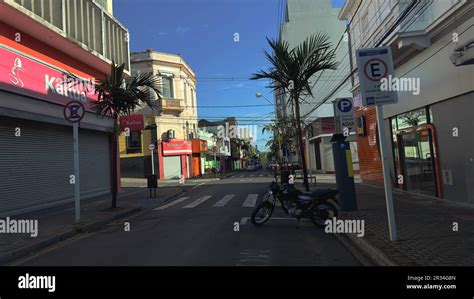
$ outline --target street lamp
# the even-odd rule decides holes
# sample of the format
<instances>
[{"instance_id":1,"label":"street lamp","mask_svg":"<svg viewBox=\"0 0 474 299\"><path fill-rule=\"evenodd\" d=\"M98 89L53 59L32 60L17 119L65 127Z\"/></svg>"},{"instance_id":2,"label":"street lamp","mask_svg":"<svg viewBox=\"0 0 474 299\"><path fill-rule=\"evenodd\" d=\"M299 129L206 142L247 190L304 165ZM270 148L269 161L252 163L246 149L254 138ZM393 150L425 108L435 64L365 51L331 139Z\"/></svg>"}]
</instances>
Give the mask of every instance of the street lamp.
<instances>
[{"instance_id":1,"label":"street lamp","mask_svg":"<svg viewBox=\"0 0 474 299\"><path fill-rule=\"evenodd\" d=\"M262 94L263 93L258 92L255 94L256 98L258 98L263 97L266 101L273 105L275 104L273 103Z\"/></svg>"}]
</instances>

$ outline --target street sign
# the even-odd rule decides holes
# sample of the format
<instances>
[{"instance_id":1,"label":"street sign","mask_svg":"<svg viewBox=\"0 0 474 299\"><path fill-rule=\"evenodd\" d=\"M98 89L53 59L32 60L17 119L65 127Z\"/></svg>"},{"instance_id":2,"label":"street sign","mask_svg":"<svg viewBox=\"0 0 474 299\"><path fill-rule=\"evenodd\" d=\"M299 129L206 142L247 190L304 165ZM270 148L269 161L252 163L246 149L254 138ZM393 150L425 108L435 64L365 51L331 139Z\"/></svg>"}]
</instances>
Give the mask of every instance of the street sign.
<instances>
[{"instance_id":1,"label":"street sign","mask_svg":"<svg viewBox=\"0 0 474 299\"><path fill-rule=\"evenodd\" d=\"M336 121L338 127L337 129L339 133L343 133L345 131L344 129L345 127L348 133L355 131L354 112L353 107L353 102L352 98L337 98L334 102L334 109L335 113Z\"/></svg>"},{"instance_id":2,"label":"street sign","mask_svg":"<svg viewBox=\"0 0 474 299\"><path fill-rule=\"evenodd\" d=\"M398 99L396 91L381 90L381 79L390 76L394 76L394 69L392 56L390 47L379 47L381 48L360 49L356 51L356 57L358 69L362 102L364 106L376 105L376 112L380 152L384 181L384 186L386 201L388 223L390 240L397 241L397 233L393 203L392 185L388 161L388 148L386 142L385 125L383 115L383 105L397 103Z\"/></svg>"},{"instance_id":3,"label":"street sign","mask_svg":"<svg viewBox=\"0 0 474 299\"><path fill-rule=\"evenodd\" d=\"M150 144L149 146L149 150L152 151L155 149L155 145L154 144Z\"/></svg>"},{"instance_id":4,"label":"street sign","mask_svg":"<svg viewBox=\"0 0 474 299\"><path fill-rule=\"evenodd\" d=\"M363 106L380 105L398 103L397 91L381 90L381 78L386 78L390 75L394 76L394 69L392 56L390 47L381 47L379 48L358 49L356 52L356 56L359 78L362 102Z\"/></svg>"},{"instance_id":5,"label":"street sign","mask_svg":"<svg viewBox=\"0 0 474 299\"><path fill-rule=\"evenodd\" d=\"M83 104L79 101L74 101L74 100L67 103L63 110L64 118L73 124L73 147L74 179L75 177L74 184L75 210L75 222L78 223L80 222L80 182L79 159L79 134L78 130L79 126L79 123L83 118L85 114L85 108Z\"/></svg>"},{"instance_id":6,"label":"street sign","mask_svg":"<svg viewBox=\"0 0 474 299\"><path fill-rule=\"evenodd\" d=\"M83 118L85 115L85 108L83 104L79 101L77 101L73 100L73 101L68 102L64 108L63 112L64 116L65 119L72 123L80 122Z\"/></svg>"},{"instance_id":7,"label":"street sign","mask_svg":"<svg viewBox=\"0 0 474 299\"><path fill-rule=\"evenodd\" d=\"M230 139L229 137L225 137L223 138L223 142L225 149L225 156L231 156L231 150Z\"/></svg>"}]
</instances>

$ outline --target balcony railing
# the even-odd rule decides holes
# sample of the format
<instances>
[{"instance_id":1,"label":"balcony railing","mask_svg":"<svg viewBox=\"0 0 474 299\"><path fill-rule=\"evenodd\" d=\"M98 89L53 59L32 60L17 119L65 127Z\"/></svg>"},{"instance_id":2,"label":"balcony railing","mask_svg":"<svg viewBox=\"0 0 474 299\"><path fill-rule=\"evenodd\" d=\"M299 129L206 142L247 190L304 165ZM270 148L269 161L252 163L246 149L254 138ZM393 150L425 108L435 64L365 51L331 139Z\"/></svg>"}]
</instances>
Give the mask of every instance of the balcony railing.
<instances>
[{"instance_id":1,"label":"balcony railing","mask_svg":"<svg viewBox=\"0 0 474 299\"><path fill-rule=\"evenodd\" d=\"M184 111L185 107L183 104L184 100L180 99L174 99L166 98L162 98L161 103L161 107L162 111L176 111L180 112Z\"/></svg>"},{"instance_id":2,"label":"balcony railing","mask_svg":"<svg viewBox=\"0 0 474 299\"><path fill-rule=\"evenodd\" d=\"M35 15L27 14L32 17L48 23L61 31L65 34L67 38L72 39L88 48L95 54L100 57L109 61L114 61L119 64L125 63L127 71L130 71L129 58L129 37L128 30L103 8L93 0L5 0L4 2L12 6L25 13L23 8Z\"/></svg>"}]
</instances>

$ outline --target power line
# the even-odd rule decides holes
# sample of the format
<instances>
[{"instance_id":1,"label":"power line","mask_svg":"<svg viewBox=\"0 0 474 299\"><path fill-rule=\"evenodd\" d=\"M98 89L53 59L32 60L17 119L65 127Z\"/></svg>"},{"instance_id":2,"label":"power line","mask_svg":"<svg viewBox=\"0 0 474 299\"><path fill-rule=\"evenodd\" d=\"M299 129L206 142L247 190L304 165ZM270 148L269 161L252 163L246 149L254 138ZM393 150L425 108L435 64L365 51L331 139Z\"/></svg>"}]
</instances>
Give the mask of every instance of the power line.
<instances>
[{"instance_id":1,"label":"power line","mask_svg":"<svg viewBox=\"0 0 474 299\"><path fill-rule=\"evenodd\" d=\"M335 88L331 90L331 92L315 105L309 112L305 114L302 118L304 118L313 112L323 104L332 96L344 85L346 84L349 79L357 70L357 68L354 68L354 70L350 71L348 76ZM392 28L388 31L385 32L389 33L393 29L395 25L403 20L408 14L410 12L419 4L417 3L412 6L408 6L406 9L396 21L392 24ZM387 36L382 36L380 40L376 43L377 47L386 37ZM411 19L407 20L409 21L416 16L414 15Z\"/></svg>"}]
</instances>

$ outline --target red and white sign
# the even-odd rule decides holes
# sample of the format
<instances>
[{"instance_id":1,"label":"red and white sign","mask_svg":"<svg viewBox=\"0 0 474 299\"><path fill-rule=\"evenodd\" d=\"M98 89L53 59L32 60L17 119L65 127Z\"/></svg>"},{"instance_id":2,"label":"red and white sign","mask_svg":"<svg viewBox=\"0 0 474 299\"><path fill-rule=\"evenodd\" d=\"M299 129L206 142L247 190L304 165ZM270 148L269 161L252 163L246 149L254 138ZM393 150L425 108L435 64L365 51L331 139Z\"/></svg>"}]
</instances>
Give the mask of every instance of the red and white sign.
<instances>
[{"instance_id":1,"label":"red and white sign","mask_svg":"<svg viewBox=\"0 0 474 299\"><path fill-rule=\"evenodd\" d=\"M145 128L145 124L144 115L136 114L132 114L134 115L122 116L120 118L120 125L122 129L129 128L130 131L139 131L144 129Z\"/></svg>"},{"instance_id":2,"label":"red and white sign","mask_svg":"<svg viewBox=\"0 0 474 299\"><path fill-rule=\"evenodd\" d=\"M25 55L10 50L0 46L0 89L2 89L62 105L65 105L72 100L81 101L84 105L89 101L97 101L97 96L93 88L94 78L81 78L81 80L75 80L69 77L62 70L51 67L45 63L31 59ZM90 110L89 104L85 109Z\"/></svg>"},{"instance_id":3,"label":"red and white sign","mask_svg":"<svg viewBox=\"0 0 474 299\"><path fill-rule=\"evenodd\" d=\"M70 122L73 123L80 122L83 118L85 115L85 108L83 104L79 101L70 101L64 108L64 118Z\"/></svg>"},{"instance_id":4,"label":"red and white sign","mask_svg":"<svg viewBox=\"0 0 474 299\"><path fill-rule=\"evenodd\" d=\"M185 155L192 154L192 145L190 141L180 140L174 140L167 142L163 142L163 154L164 156L177 155Z\"/></svg>"}]
</instances>

